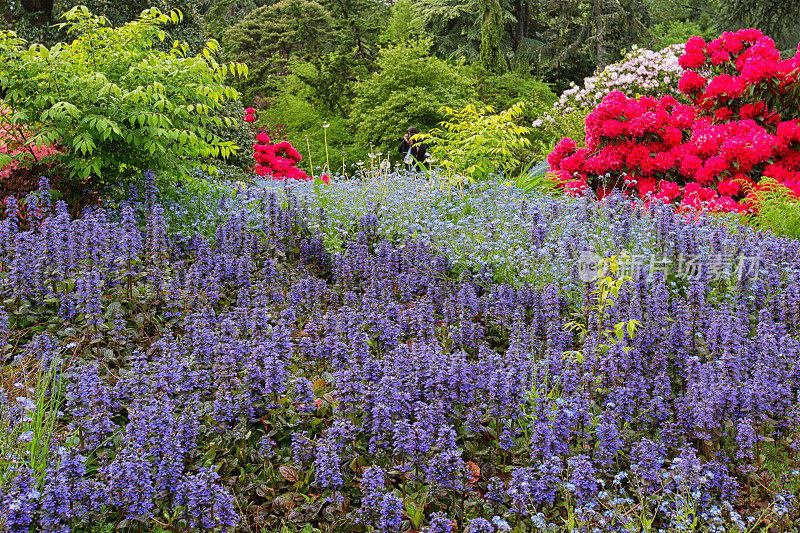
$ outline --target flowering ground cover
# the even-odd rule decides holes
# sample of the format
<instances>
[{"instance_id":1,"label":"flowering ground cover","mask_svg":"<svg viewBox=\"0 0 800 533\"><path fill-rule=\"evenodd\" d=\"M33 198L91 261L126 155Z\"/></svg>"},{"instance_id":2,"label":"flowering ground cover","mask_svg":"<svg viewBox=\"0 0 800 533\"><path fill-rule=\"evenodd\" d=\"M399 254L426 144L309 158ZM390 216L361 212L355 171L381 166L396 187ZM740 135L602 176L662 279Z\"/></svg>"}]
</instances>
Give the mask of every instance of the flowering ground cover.
<instances>
[{"instance_id":1,"label":"flowering ground cover","mask_svg":"<svg viewBox=\"0 0 800 533\"><path fill-rule=\"evenodd\" d=\"M390 191L391 180L287 184L217 196L210 236L172 225L152 187L117 212L95 210L72 220L62 204L50 205L45 186L23 206L9 200L0 227L4 340L0 426L1 519L10 531L204 530L253 531L722 531L793 530L798 518L798 438L800 244L713 219L689 220L665 206L651 211L615 196L596 204L583 199L543 199L495 183L462 191L435 190L407 178ZM497 274L492 250L458 242L453 236L470 229L496 249L529 250L531 277L515 281ZM757 270L713 269L712 254L727 258L758 257ZM643 264L695 258L695 269L645 272ZM585 276L586 254L615 257L593 276Z\"/></svg>"}]
</instances>

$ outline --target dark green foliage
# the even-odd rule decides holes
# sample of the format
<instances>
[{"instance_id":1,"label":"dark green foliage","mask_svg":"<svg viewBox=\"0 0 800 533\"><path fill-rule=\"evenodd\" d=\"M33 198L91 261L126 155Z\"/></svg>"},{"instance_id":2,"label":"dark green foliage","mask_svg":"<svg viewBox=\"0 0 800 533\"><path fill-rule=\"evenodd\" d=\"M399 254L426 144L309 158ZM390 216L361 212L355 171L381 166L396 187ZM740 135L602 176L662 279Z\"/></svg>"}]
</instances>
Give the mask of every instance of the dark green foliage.
<instances>
[{"instance_id":1,"label":"dark green foliage","mask_svg":"<svg viewBox=\"0 0 800 533\"><path fill-rule=\"evenodd\" d=\"M322 3L331 15L333 31L333 43L336 49L352 50L356 57L373 61L377 58L379 39L385 28L385 22L389 14L387 4L378 0L322 0Z\"/></svg>"},{"instance_id":2,"label":"dark green foliage","mask_svg":"<svg viewBox=\"0 0 800 533\"><path fill-rule=\"evenodd\" d=\"M632 43L639 42L649 36L649 13L644 0L557 0L548 3L546 12L547 28L543 35L543 44L537 49L539 62L546 69L554 73L564 64L575 62L575 55L587 55L594 59L595 68L600 69L619 58L621 50Z\"/></svg>"},{"instance_id":3,"label":"dark green foliage","mask_svg":"<svg viewBox=\"0 0 800 533\"><path fill-rule=\"evenodd\" d=\"M415 15L424 31L432 40L432 51L440 56L463 59L469 62L478 61L481 38L480 17L481 8L478 0L468 0L464 2L453 0L417 0L413 5Z\"/></svg>"},{"instance_id":4,"label":"dark green foliage","mask_svg":"<svg viewBox=\"0 0 800 533\"><path fill-rule=\"evenodd\" d=\"M780 50L795 51L800 37L800 3L796 0L720 0L718 4L720 16L718 25L720 29L728 30L753 27L759 29L774 39L777 46Z\"/></svg>"},{"instance_id":5,"label":"dark green foliage","mask_svg":"<svg viewBox=\"0 0 800 533\"><path fill-rule=\"evenodd\" d=\"M539 116L540 112L551 108L557 97L548 84L531 75L525 76L515 71L510 71L500 75L491 75L476 68L476 91L478 100L484 104L489 105L500 111L507 109L519 101L525 101L528 105L525 116Z\"/></svg>"},{"instance_id":6,"label":"dark green foliage","mask_svg":"<svg viewBox=\"0 0 800 533\"><path fill-rule=\"evenodd\" d=\"M323 56L329 49L330 45L332 22L329 12L320 4L312 0L282 0L275 4L258 8L228 30L223 37L225 51L230 59L246 63L250 69L250 75L246 85L242 87L246 100L257 94L268 94L276 89L281 83L275 76L289 74L287 67L291 60L309 60Z\"/></svg>"},{"instance_id":7,"label":"dark green foliage","mask_svg":"<svg viewBox=\"0 0 800 533\"><path fill-rule=\"evenodd\" d=\"M346 50L337 50L330 53L314 62L299 62L294 64L291 69L293 74L306 86L307 99L322 112L332 115L347 116L354 93L354 84L358 78L368 76L374 68L372 62L356 53Z\"/></svg>"}]
</instances>

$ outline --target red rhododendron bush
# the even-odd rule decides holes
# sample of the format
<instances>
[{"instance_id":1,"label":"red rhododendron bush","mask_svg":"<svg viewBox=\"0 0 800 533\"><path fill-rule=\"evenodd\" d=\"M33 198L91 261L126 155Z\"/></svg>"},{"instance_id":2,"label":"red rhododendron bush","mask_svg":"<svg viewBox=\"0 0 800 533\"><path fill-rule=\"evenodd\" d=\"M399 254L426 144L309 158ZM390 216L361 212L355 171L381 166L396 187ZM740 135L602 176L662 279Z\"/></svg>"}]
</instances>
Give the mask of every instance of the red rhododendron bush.
<instances>
[{"instance_id":1,"label":"red rhododendron bush","mask_svg":"<svg viewBox=\"0 0 800 533\"><path fill-rule=\"evenodd\" d=\"M254 157L257 163L255 169L256 175L265 176L278 180L290 179L307 180L311 179L305 172L296 166L302 159L298 151L287 141L283 141L276 144L270 144L270 137L265 133L259 133L256 137L256 143L254 147Z\"/></svg>"},{"instance_id":2,"label":"red rhododendron bush","mask_svg":"<svg viewBox=\"0 0 800 533\"><path fill-rule=\"evenodd\" d=\"M16 194L23 194L36 189L39 182L39 175L48 172L52 164L53 156L60 153L55 147L30 143L28 138L34 135L22 127L4 120L12 112L0 102L0 197Z\"/></svg>"},{"instance_id":3,"label":"red rhododendron bush","mask_svg":"<svg viewBox=\"0 0 800 533\"><path fill-rule=\"evenodd\" d=\"M693 37L686 44L680 63L685 70L678 88L692 100L690 105L679 104L672 96L631 98L618 91L610 93L586 119L586 148L578 148L572 139L564 138L547 158L565 188L578 195L590 187L602 197L615 187L647 200L658 199L688 207L718 211L746 211L752 208L752 200L762 178L773 178L800 197L800 46L794 58L782 60L772 40L755 29L724 33L708 44L701 37Z\"/></svg>"}]
</instances>

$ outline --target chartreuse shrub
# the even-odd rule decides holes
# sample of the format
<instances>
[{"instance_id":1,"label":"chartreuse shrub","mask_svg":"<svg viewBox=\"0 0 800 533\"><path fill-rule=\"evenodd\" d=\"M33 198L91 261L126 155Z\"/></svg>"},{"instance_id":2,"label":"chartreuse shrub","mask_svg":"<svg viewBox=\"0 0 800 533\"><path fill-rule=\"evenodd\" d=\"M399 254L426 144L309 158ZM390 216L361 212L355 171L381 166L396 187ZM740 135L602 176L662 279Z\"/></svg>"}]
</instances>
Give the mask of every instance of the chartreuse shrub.
<instances>
[{"instance_id":1,"label":"chartreuse shrub","mask_svg":"<svg viewBox=\"0 0 800 533\"><path fill-rule=\"evenodd\" d=\"M771 231L779 236L787 236L793 238L800 238L800 201L790 188L768 177L760 183L761 188L752 193L754 212L746 215L745 220L750 224L758 229Z\"/></svg>"},{"instance_id":2,"label":"chartreuse shrub","mask_svg":"<svg viewBox=\"0 0 800 533\"><path fill-rule=\"evenodd\" d=\"M464 176L471 181L479 181L485 179L489 173L497 172L512 173L521 169L526 152L531 146L530 140L526 137L531 130L519 123L524 111L525 105L522 101L499 113L489 106L478 109L472 103L459 111L446 106L441 109L446 118L439 126L423 136L430 146L430 150L436 164L444 169L448 177Z\"/></svg>"},{"instance_id":3,"label":"chartreuse shrub","mask_svg":"<svg viewBox=\"0 0 800 533\"><path fill-rule=\"evenodd\" d=\"M166 37L162 26L180 22L182 15L178 10L165 14L154 8L143 12L138 19L117 28L108 27L106 19L96 16L80 5L63 15L66 32L75 39L69 44L57 44L49 48L39 45L28 45L12 31L0 32L0 84L3 88L5 103L13 112L2 117L14 127L25 127L34 133L26 140L29 145L56 145L61 149L57 156L75 193L80 183L95 188L103 188L148 168L170 175L185 174L201 159L230 156L237 148L232 141L223 140L212 128L232 123L232 119L219 116L218 112L225 102L238 99L238 92L225 84L228 75L245 76L248 70L242 63L220 64L211 57L219 44L209 40L201 56L186 56L187 45L177 42L169 51L156 49L153 45ZM8 164L10 159L4 158L0 164Z\"/></svg>"}]
</instances>

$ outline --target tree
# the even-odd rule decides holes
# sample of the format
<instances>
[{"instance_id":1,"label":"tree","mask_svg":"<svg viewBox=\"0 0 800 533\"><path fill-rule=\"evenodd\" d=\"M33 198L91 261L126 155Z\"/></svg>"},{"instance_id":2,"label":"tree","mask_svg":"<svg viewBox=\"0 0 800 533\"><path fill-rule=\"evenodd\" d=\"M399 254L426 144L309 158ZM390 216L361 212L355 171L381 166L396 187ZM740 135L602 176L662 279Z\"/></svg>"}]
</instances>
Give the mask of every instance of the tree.
<instances>
[{"instance_id":1,"label":"tree","mask_svg":"<svg viewBox=\"0 0 800 533\"><path fill-rule=\"evenodd\" d=\"M385 34L386 39L390 42L395 43L400 43L409 39L416 33L417 29L414 22L415 18L411 0L397 0L392 6L391 13Z\"/></svg>"},{"instance_id":2,"label":"tree","mask_svg":"<svg viewBox=\"0 0 800 533\"><path fill-rule=\"evenodd\" d=\"M277 76L288 75L288 66L291 61L299 60L318 61L328 53L330 49L332 19L327 10L320 4L312 0L280 0L278 3L256 9L224 33L225 52L232 60L247 63L252 71L247 87L242 87L246 96L271 92L278 84ZM271 85L271 76L276 76L275 83Z\"/></svg>"},{"instance_id":3,"label":"tree","mask_svg":"<svg viewBox=\"0 0 800 533\"><path fill-rule=\"evenodd\" d=\"M54 5L53 0L22 0L21 5L27 12L35 15L35 20L40 25L45 25L50 23L52 19Z\"/></svg>"},{"instance_id":4,"label":"tree","mask_svg":"<svg viewBox=\"0 0 800 533\"><path fill-rule=\"evenodd\" d=\"M773 38L778 48L784 51L792 52L796 50L800 35L800 2L792 0L719 0L717 6L719 15L718 26L721 31L745 28L756 28Z\"/></svg>"},{"instance_id":5,"label":"tree","mask_svg":"<svg viewBox=\"0 0 800 533\"><path fill-rule=\"evenodd\" d=\"M79 6L65 14L65 27L74 40L69 44L29 46L10 31L0 32L0 85L6 88L5 103L12 111L1 118L9 124L35 132L26 142L32 146L51 145L59 147L58 158L72 185L85 184L95 189L111 185L146 169L170 173L188 173L200 159L230 155L237 147L209 131L211 127L226 122L216 114L223 102L237 99L238 92L224 84L227 74L246 75L246 67L240 64L220 65L211 57L217 42L210 41L202 56L185 56L186 44L178 44L170 51L156 50L153 45L166 37L162 27L180 21L180 12L163 13L153 7L137 19L118 28L107 27L105 20L92 15L86 7Z\"/></svg>"},{"instance_id":6,"label":"tree","mask_svg":"<svg viewBox=\"0 0 800 533\"><path fill-rule=\"evenodd\" d=\"M332 23L333 37L332 42L337 49L349 50L357 57L373 61L377 58L380 37L386 26L386 21L389 15L389 9L387 3L377 0L320 0L321 4L328 10Z\"/></svg>"},{"instance_id":7,"label":"tree","mask_svg":"<svg viewBox=\"0 0 800 533\"><path fill-rule=\"evenodd\" d=\"M503 31L502 8L499 0L482 0L481 40L480 49L480 61L483 68L492 73L496 74L500 74L506 70L506 60L501 51L501 44Z\"/></svg>"},{"instance_id":8,"label":"tree","mask_svg":"<svg viewBox=\"0 0 800 533\"><path fill-rule=\"evenodd\" d=\"M619 58L619 53L622 49L649 37L649 17L646 5L640 0L550 0L547 5L547 29L543 35L543 43L537 51L540 61L550 69L567 61L575 62L575 53L589 53L593 56L596 70L601 70L611 62Z\"/></svg>"},{"instance_id":9,"label":"tree","mask_svg":"<svg viewBox=\"0 0 800 533\"><path fill-rule=\"evenodd\" d=\"M379 70L356 84L350 120L351 128L362 147L367 148L371 142L385 153L396 148L396 142L408 126L413 125L423 131L436 125L443 117L441 109L445 106L462 108L474 99L471 79L443 60L428 55L432 43L428 40L417 40L381 50L377 63Z\"/></svg>"}]
</instances>

